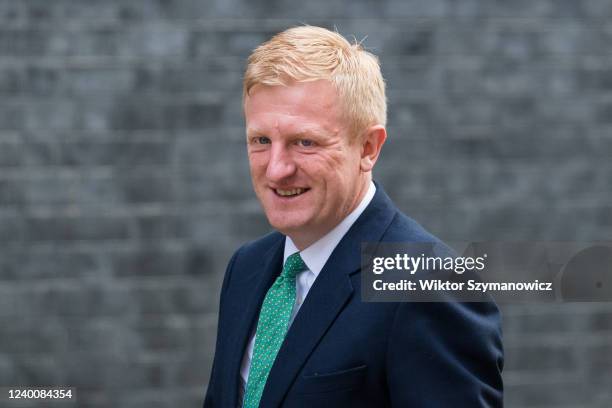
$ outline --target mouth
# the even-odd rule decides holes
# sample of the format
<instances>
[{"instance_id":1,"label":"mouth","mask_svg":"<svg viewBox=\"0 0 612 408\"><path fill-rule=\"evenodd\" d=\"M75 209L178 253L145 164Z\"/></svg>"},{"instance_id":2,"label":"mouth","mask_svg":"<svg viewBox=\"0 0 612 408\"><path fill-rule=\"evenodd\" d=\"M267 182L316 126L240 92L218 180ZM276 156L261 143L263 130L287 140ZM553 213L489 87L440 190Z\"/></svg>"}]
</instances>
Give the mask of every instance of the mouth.
<instances>
[{"instance_id":1,"label":"mouth","mask_svg":"<svg viewBox=\"0 0 612 408\"><path fill-rule=\"evenodd\" d=\"M307 188L294 188L292 189L272 189L277 196L286 198L295 197L301 195L311 189Z\"/></svg>"}]
</instances>

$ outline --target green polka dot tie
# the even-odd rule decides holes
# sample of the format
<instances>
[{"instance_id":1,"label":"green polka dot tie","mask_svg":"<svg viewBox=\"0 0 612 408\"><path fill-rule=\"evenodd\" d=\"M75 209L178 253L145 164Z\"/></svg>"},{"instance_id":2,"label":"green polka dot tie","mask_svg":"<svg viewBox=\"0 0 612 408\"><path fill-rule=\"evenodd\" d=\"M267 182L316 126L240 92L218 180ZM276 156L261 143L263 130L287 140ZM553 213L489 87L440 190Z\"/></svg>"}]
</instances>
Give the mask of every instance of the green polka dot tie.
<instances>
[{"instance_id":1,"label":"green polka dot tie","mask_svg":"<svg viewBox=\"0 0 612 408\"><path fill-rule=\"evenodd\" d=\"M287 258L282 272L268 291L262 305L257 326L255 342L244 400L243 408L254 408L258 407L268 375L286 334L296 296L296 275L307 268L297 251Z\"/></svg>"}]
</instances>

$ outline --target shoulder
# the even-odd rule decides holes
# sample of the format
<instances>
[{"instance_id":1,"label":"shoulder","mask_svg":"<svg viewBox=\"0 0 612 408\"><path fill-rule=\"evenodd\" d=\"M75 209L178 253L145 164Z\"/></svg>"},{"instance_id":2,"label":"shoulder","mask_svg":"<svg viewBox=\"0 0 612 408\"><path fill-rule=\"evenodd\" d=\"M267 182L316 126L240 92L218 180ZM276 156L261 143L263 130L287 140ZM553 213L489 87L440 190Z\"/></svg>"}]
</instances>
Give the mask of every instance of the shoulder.
<instances>
[{"instance_id":1,"label":"shoulder","mask_svg":"<svg viewBox=\"0 0 612 408\"><path fill-rule=\"evenodd\" d=\"M237 280L239 281L245 278L252 274L257 272L257 269L268 256L275 252L274 250L280 248L284 240L284 235L277 232L272 232L253 241L248 242L244 244L236 250L229 261L225 273L221 293L225 293L230 285Z\"/></svg>"},{"instance_id":2,"label":"shoulder","mask_svg":"<svg viewBox=\"0 0 612 408\"><path fill-rule=\"evenodd\" d=\"M279 232L273 231L259 238L244 244L235 251L228 265L228 269L238 269L249 268L260 263L274 252L274 250L278 250L284 242L285 236Z\"/></svg>"},{"instance_id":3,"label":"shoulder","mask_svg":"<svg viewBox=\"0 0 612 408\"><path fill-rule=\"evenodd\" d=\"M397 210L395 216L384 235L385 240L397 239L401 238L403 240L421 242L437 242L441 241L415 220L404 214L401 211Z\"/></svg>"},{"instance_id":4,"label":"shoulder","mask_svg":"<svg viewBox=\"0 0 612 408\"><path fill-rule=\"evenodd\" d=\"M232 258L247 259L253 259L251 258L261 259L264 254L273 249L284 242L285 236L277 231L273 231L252 241L247 242L237 249Z\"/></svg>"},{"instance_id":5,"label":"shoulder","mask_svg":"<svg viewBox=\"0 0 612 408\"><path fill-rule=\"evenodd\" d=\"M417 221L406 215L397 209L395 216L387 229L381 238L381 242L421 243L426 244L433 244L434 252L441 254L452 254L453 250L449 247L439 238L430 232Z\"/></svg>"},{"instance_id":6,"label":"shoulder","mask_svg":"<svg viewBox=\"0 0 612 408\"><path fill-rule=\"evenodd\" d=\"M386 222L382 223L385 227L377 241L384 242L400 242L431 243L438 244L442 247L446 247L441 240L430 232L415 220L405 214L400 210L386 193L380 183L375 182L377 190L373 199L365 213L365 218L377 220L367 223L369 225L373 225L382 220L389 220Z\"/></svg>"}]
</instances>

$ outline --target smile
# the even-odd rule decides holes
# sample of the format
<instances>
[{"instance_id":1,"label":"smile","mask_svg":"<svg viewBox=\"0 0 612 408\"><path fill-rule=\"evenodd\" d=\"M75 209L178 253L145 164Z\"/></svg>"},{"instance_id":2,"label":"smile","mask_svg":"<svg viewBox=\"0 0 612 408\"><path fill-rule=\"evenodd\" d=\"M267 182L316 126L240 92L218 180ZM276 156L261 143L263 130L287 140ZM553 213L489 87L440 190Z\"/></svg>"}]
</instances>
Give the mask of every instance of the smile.
<instances>
[{"instance_id":1,"label":"smile","mask_svg":"<svg viewBox=\"0 0 612 408\"><path fill-rule=\"evenodd\" d=\"M302 188L295 188L293 189L274 189L275 193L280 196L286 197L297 196L309 190L310 189Z\"/></svg>"}]
</instances>

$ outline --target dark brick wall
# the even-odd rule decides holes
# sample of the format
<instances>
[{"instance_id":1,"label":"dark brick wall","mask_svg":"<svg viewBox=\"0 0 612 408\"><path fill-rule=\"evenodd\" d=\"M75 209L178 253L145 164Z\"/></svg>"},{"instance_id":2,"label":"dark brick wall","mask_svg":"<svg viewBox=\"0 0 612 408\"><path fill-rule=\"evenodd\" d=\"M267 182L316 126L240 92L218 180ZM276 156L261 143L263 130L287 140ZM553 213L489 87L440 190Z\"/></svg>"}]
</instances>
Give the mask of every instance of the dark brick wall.
<instances>
[{"instance_id":1,"label":"dark brick wall","mask_svg":"<svg viewBox=\"0 0 612 408\"><path fill-rule=\"evenodd\" d=\"M390 98L389 140L375 174L399 206L445 240L609 240L612 227L612 4L607 0L562 1L420 0L354 1L120 0L0 0L0 351L0 385L69 385L77 387L81 407L198 407L208 379L214 344L218 293L225 264L236 246L269 230L250 188L240 112L241 76L248 51L275 32L302 22L326 26L360 39L381 58ZM612 308L609 304L504 305L507 364L505 375L508 407L609 407L612 400Z\"/></svg>"}]
</instances>

